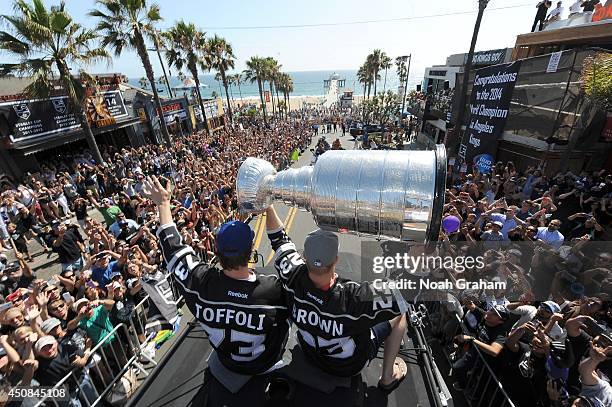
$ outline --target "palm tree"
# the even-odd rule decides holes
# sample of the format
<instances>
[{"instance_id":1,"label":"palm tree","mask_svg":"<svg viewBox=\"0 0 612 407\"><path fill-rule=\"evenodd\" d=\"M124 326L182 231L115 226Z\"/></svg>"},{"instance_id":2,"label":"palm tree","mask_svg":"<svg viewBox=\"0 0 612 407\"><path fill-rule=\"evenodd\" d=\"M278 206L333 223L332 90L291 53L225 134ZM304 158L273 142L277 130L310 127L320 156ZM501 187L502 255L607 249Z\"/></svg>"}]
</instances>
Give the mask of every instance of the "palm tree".
<instances>
[{"instance_id":1,"label":"palm tree","mask_svg":"<svg viewBox=\"0 0 612 407\"><path fill-rule=\"evenodd\" d=\"M263 110L264 121L267 125L267 118L266 105L264 101L263 92L263 83L266 77L266 59L256 56L252 56L246 63L247 69L244 71L245 79L246 80L252 83L257 82L260 96L261 105Z\"/></svg>"},{"instance_id":2,"label":"palm tree","mask_svg":"<svg viewBox=\"0 0 612 407\"><path fill-rule=\"evenodd\" d=\"M271 57L267 57L265 60L265 77L269 84L269 87L272 104L273 112L275 116L276 112L274 101L274 93L273 88L275 79L279 72L281 67L275 59Z\"/></svg>"},{"instance_id":3,"label":"palm tree","mask_svg":"<svg viewBox=\"0 0 612 407\"><path fill-rule=\"evenodd\" d=\"M241 87L240 85L245 82L243 82L243 78L241 73L237 73L233 75L233 80L234 84L238 86L240 95L241 101L243 101L243 97L241 91Z\"/></svg>"},{"instance_id":4,"label":"palm tree","mask_svg":"<svg viewBox=\"0 0 612 407\"><path fill-rule=\"evenodd\" d=\"M145 77L141 77L139 80L139 84L143 89L146 88L148 82L146 78Z\"/></svg>"},{"instance_id":5,"label":"palm tree","mask_svg":"<svg viewBox=\"0 0 612 407\"><path fill-rule=\"evenodd\" d=\"M225 90L229 116L230 121L232 121L233 117L228 90L228 79L226 73L229 69L233 69L235 57L231 45L224 39L216 35L207 41L205 49L204 58L209 67L216 70L221 75L221 81Z\"/></svg>"},{"instance_id":6,"label":"palm tree","mask_svg":"<svg viewBox=\"0 0 612 407\"><path fill-rule=\"evenodd\" d=\"M95 31L84 28L73 20L66 10L63 2L47 9L42 0L14 0L15 15L1 17L9 31L0 31L0 48L19 62L0 64L0 75L25 75L32 76L32 82L24 89L25 93L33 97L48 98L58 82L52 79L55 73L59 73L59 82L67 93L75 113L79 120L89 146L96 161L101 164L103 160L83 108L86 92L83 81L88 75L82 72L80 78L74 77L70 72L69 64L81 64L86 65L97 61L110 60L107 52L93 43L97 36Z\"/></svg>"},{"instance_id":7,"label":"palm tree","mask_svg":"<svg viewBox=\"0 0 612 407\"><path fill-rule=\"evenodd\" d=\"M294 90L294 86L292 77L288 74L284 72L284 82L283 80L284 86L285 96L287 101L286 105L289 111L291 110L290 103L290 95Z\"/></svg>"},{"instance_id":8,"label":"palm tree","mask_svg":"<svg viewBox=\"0 0 612 407\"><path fill-rule=\"evenodd\" d=\"M385 52L379 49L375 49L368 57L370 60L371 69L373 77L374 89L374 96L378 95L377 94L377 81L380 79L379 72L382 67L383 60L388 59L388 57Z\"/></svg>"},{"instance_id":9,"label":"palm tree","mask_svg":"<svg viewBox=\"0 0 612 407\"><path fill-rule=\"evenodd\" d=\"M175 23L176 24L161 35L167 40L169 46L165 51L168 64L180 71L185 68L189 71L195 83L195 93L202 112L205 128L209 132L208 121L206 117L200 87L198 67L207 71L207 67L199 54L204 51L206 42L204 33L198 30L193 23L187 23L182 20Z\"/></svg>"},{"instance_id":10,"label":"palm tree","mask_svg":"<svg viewBox=\"0 0 612 407\"><path fill-rule=\"evenodd\" d=\"M365 101L366 96L366 92L369 80L369 75L366 64L363 64L358 70L356 75L359 83L363 84L364 88L364 94L363 92L364 99Z\"/></svg>"},{"instance_id":11,"label":"palm tree","mask_svg":"<svg viewBox=\"0 0 612 407\"><path fill-rule=\"evenodd\" d=\"M159 7L155 4L148 4L147 0L96 0L99 7L88 14L99 19L96 29L103 37L101 48L109 47L114 50L115 55L119 57L125 48L134 49L139 56L144 67L146 76L151 86L156 107L159 115L161 131L166 143L171 144L170 138L162 112L162 107L155 83L155 77L151 62L147 52L145 37L150 38L155 37L155 24L162 20Z\"/></svg>"},{"instance_id":12,"label":"palm tree","mask_svg":"<svg viewBox=\"0 0 612 407\"><path fill-rule=\"evenodd\" d=\"M385 93L386 89L387 73L388 69L392 67L392 61L390 57L388 56L383 52L381 56L380 64L380 68L385 70L384 81L383 90L383 94Z\"/></svg>"}]
</instances>

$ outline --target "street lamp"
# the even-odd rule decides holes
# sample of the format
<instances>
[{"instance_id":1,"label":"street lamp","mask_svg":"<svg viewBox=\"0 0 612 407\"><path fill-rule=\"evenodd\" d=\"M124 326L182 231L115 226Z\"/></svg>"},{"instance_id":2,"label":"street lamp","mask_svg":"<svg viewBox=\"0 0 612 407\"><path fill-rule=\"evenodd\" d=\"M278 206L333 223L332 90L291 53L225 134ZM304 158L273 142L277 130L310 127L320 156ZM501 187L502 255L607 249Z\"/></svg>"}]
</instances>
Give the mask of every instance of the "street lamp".
<instances>
[{"instance_id":1,"label":"street lamp","mask_svg":"<svg viewBox=\"0 0 612 407\"><path fill-rule=\"evenodd\" d=\"M464 68L461 93L458 108L457 116L455 122L455 135L451 143L455 143L456 136L461 135L461 140L460 145L463 141L462 126L465 114L465 107L467 99L467 84L469 79L469 75L472 65L472 61L476 43L484 11L488 4L489 0L479 0L479 8L477 18L475 24L470 48ZM455 149L453 145L451 149ZM455 167L460 168L460 165Z\"/></svg>"}]
</instances>

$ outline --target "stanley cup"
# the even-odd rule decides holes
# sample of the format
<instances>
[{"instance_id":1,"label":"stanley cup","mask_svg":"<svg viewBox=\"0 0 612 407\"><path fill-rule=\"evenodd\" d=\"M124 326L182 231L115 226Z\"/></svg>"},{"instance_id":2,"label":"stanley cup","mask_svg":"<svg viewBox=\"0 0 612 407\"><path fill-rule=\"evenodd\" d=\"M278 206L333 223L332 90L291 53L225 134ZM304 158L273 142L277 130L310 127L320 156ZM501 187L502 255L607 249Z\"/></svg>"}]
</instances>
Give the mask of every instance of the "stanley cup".
<instances>
[{"instance_id":1,"label":"stanley cup","mask_svg":"<svg viewBox=\"0 0 612 407\"><path fill-rule=\"evenodd\" d=\"M237 192L240 209L243 213L264 211L273 201L278 200L311 212L315 222L320 228L335 231L346 231L406 241L424 242L437 240L443 208L447 165L444 145L438 145L434 151L360 150L330 150L319 157L315 165L277 172L269 162L256 158L247 158L240 167L237 177Z\"/></svg>"}]
</instances>

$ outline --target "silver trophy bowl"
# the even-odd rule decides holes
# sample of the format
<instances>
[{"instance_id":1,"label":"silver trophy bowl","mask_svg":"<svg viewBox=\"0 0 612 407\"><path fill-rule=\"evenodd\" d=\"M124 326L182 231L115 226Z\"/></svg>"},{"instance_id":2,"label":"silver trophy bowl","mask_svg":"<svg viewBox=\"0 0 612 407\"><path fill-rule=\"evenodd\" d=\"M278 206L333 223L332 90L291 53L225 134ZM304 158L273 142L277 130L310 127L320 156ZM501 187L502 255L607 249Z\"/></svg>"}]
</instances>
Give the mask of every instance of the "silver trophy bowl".
<instances>
[{"instance_id":1,"label":"silver trophy bowl","mask_svg":"<svg viewBox=\"0 0 612 407\"><path fill-rule=\"evenodd\" d=\"M254 158L247 158L240 167L237 178L237 193L240 210L244 213L262 212L274 201L281 201L312 213L315 223L322 229L357 233L406 241L424 242L437 240L443 210L447 163L444 145L438 145L435 150L421 151L391 150L330 150L319 157L315 165L276 172L272 165L265 160Z\"/></svg>"}]
</instances>

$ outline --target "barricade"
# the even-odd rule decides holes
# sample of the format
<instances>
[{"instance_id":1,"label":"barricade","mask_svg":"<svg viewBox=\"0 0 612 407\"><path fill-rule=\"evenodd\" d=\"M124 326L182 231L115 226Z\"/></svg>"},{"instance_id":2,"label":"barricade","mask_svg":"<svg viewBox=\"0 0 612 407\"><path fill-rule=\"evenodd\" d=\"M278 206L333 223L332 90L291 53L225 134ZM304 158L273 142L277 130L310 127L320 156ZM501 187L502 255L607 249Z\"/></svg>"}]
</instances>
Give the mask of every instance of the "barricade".
<instances>
[{"instance_id":1,"label":"barricade","mask_svg":"<svg viewBox=\"0 0 612 407\"><path fill-rule=\"evenodd\" d=\"M140 349L137 338L131 334L124 324L119 324L98 343L91 351L90 363L83 369L74 369L54 386L53 390L64 388L70 395L70 399L78 399L83 406L91 407L99 405L104 398L111 392L127 372L132 369L140 354ZM52 405L57 407L72 405L66 401L59 401L48 396L34 404L35 407L48 406ZM127 398L133 389L126 389L123 382L118 385L125 387L122 391ZM118 339L121 334L127 341L123 342Z\"/></svg>"}]
</instances>

